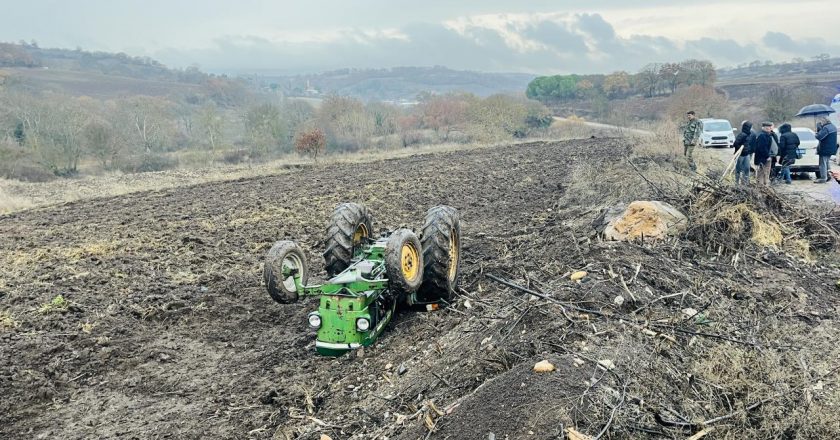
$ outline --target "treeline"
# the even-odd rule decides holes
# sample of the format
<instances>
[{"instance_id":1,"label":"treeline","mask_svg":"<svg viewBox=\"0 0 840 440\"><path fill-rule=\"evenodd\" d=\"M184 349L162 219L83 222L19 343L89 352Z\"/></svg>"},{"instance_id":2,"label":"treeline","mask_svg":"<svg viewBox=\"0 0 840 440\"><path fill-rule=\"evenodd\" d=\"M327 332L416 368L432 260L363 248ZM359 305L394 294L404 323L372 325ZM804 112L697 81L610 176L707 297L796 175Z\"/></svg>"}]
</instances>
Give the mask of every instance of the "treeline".
<instances>
[{"instance_id":1,"label":"treeline","mask_svg":"<svg viewBox=\"0 0 840 440\"><path fill-rule=\"evenodd\" d=\"M51 48L42 48L34 41L29 42L21 41L17 43L0 43L0 67L38 67L73 71L96 72L104 74L151 80L177 81L187 83L200 84L216 76L199 71L198 67L193 66L182 69L171 69L156 60L149 57L135 57L122 53L113 53L94 51L85 51L80 48L74 50Z\"/></svg>"},{"instance_id":2,"label":"treeline","mask_svg":"<svg viewBox=\"0 0 840 440\"><path fill-rule=\"evenodd\" d=\"M240 105L225 106L209 95L174 98L137 96L108 100L8 89L0 91L0 176L25 180L46 180L54 176L76 175L83 167L130 172L155 171L175 167L181 162L208 164L212 162L237 163L267 160L294 151L295 146L313 156L322 150L329 152L344 152L375 148L402 148L422 144L500 140L524 137L551 125L552 115L544 105L521 97L502 95L481 98L468 94L427 95L416 107L402 108L377 102L365 103L354 98L331 96L313 105L308 100L255 96Z\"/></svg>"},{"instance_id":3,"label":"treeline","mask_svg":"<svg viewBox=\"0 0 840 440\"><path fill-rule=\"evenodd\" d=\"M27 52L21 46L7 43L0 43L0 67L35 67L40 66L40 62Z\"/></svg>"},{"instance_id":4,"label":"treeline","mask_svg":"<svg viewBox=\"0 0 840 440\"><path fill-rule=\"evenodd\" d=\"M549 103L555 103L583 99L618 99L636 95L648 97L673 94L682 86L700 85L704 87L713 85L716 78L716 72L713 64L709 61L692 59L676 63L650 63L635 74L619 71L606 75L558 75L537 77L528 84L526 94L529 98Z\"/></svg>"},{"instance_id":5,"label":"treeline","mask_svg":"<svg viewBox=\"0 0 840 440\"><path fill-rule=\"evenodd\" d=\"M840 72L840 57L832 57L828 54L822 53L811 57L807 60L800 56L788 61L758 60L754 60L750 62L741 64L733 68L724 68L720 69L719 76L721 80L741 78L746 77L769 76L813 75Z\"/></svg>"},{"instance_id":6,"label":"treeline","mask_svg":"<svg viewBox=\"0 0 840 440\"><path fill-rule=\"evenodd\" d=\"M455 70L440 66L433 67L400 67L377 69L341 69L315 74L305 74L290 76L265 76L257 79L263 87L292 96L310 96L313 91L323 94L335 94L358 97L365 100L389 100L396 101L425 92L446 93L454 90L471 93L482 96L523 90L534 76L529 74L503 73L492 73Z\"/></svg>"}]
</instances>

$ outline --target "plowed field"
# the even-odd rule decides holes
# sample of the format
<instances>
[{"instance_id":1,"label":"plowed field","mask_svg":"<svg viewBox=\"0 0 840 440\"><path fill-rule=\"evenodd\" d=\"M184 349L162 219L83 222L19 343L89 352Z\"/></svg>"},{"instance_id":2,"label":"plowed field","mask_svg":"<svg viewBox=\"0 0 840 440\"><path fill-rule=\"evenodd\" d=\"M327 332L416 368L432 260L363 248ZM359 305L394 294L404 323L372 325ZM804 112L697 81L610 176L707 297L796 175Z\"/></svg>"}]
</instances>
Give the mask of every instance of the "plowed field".
<instances>
[{"instance_id":1,"label":"plowed field","mask_svg":"<svg viewBox=\"0 0 840 440\"><path fill-rule=\"evenodd\" d=\"M449 438L453 439L560 438L570 426L595 437L603 428L612 438L689 436L702 428L704 420L735 413L716 424L719 433L736 439L747 422L756 431L814 438L840 432L836 375L836 307L830 299L837 268L752 262L735 269L726 261L667 245L599 243L588 226L602 207L597 199L585 205L567 192L582 164L622 160L631 150L618 139L587 139L430 154L363 164L319 165L278 175L76 202L0 216L0 438L320 438ZM403 311L374 346L341 358L317 357L305 315L318 306L313 299L285 306L272 302L261 283L262 258L275 240L294 239L307 251L315 282L323 278L322 242L326 219L337 204L348 201L363 203L375 214L375 229L418 228L427 209L443 203L460 209L463 250L462 292L453 307L435 312ZM632 313L641 320L679 317L688 306L704 312L708 322L683 322L685 331L643 332L644 324L618 319ZM489 272L601 314L588 314L526 296L484 277ZM542 358L557 364L557 372L540 375L530 369ZM796 367L795 373L769 377L765 368L779 363ZM583 268L590 273L580 284L570 281L567 274ZM782 413L796 421L778 427L773 420ZM684 332L728 335L739 343ZM606 358L616 366L610 371L595 364ZM786 351L805 340L813 346ZM752 316L765 316L756 331ZM725 382L731 375L741 375L742 382Z\"/></svg>"}]
</instances>

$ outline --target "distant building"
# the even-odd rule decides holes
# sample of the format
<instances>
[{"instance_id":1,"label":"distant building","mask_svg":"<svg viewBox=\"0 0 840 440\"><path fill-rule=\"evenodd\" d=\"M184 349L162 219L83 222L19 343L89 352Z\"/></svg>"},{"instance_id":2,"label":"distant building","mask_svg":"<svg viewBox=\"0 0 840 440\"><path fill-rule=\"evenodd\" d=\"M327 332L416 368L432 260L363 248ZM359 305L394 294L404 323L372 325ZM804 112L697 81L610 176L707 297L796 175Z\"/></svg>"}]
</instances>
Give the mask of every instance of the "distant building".
<instances>
[{"instance_id":1,"label":"distant building","mask_svg":"<svg viewBox=\"0 0 840 440\"><path fill-rule=\"evenodd\" d=\"M307 80L306 83L306 87L304 91L304 95L309 96L316 96L320 95L320 91L314 88L311 84L309 80Z\"/></svg>"}]
</instances>

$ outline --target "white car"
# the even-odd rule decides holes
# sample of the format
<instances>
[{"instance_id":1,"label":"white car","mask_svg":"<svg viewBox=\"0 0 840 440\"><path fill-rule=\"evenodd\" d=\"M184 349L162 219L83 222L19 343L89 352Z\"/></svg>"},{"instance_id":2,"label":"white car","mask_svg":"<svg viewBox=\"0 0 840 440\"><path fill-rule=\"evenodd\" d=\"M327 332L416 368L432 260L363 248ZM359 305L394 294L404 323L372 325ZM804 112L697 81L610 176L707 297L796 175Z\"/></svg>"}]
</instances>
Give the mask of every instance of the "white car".
<instances>
[{"instance_id":1,"label":"white car","mask_svg":"<svg viewBox=\"0 0 840 440\"><path fill-rule=\"evenodd\" d=\"M813 130L805 127L795 127L791 130L799 137L800 141L798 152L801 159L797 159L791 169L792 172L813 172L818 173L819 169L819 157L817 153L819 142L816 138Z\"/></svg>"},{"instance_id":2,"label":"white car","mask_svg":"<svg viewBox=\"0 0 840 440\"><path fill-rule=\"evenodd\" d=\"M731 147L735 140L734 131L729 121L724 119L699 119L702 123L701 145L705 148L714 147Z\"/></svg>"}]
</instances>

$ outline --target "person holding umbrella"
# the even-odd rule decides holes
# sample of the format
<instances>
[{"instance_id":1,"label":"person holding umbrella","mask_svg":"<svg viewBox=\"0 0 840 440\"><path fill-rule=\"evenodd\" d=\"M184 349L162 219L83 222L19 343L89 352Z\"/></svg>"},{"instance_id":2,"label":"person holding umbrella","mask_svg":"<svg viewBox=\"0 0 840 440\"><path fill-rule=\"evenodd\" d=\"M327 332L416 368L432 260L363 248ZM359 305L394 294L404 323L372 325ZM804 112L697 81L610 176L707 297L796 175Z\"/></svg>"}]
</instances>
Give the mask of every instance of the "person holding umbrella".
<instances>
[{"instance_id":1,"label":"person holding umbrella","mask_svg":"<svg viewBox=\"0 0 840 440\"><path fill-rule=\"evenodd\" d=\"M837 129L826 117L820 117L817 123L817 130L816 137L819 141L818 151L819 159L820 175L819 179L815 180L815 183L825 183L828 181L830 168L830 157L836 154L838 148L837 137Z\"/></svg>"}]
</instances>

